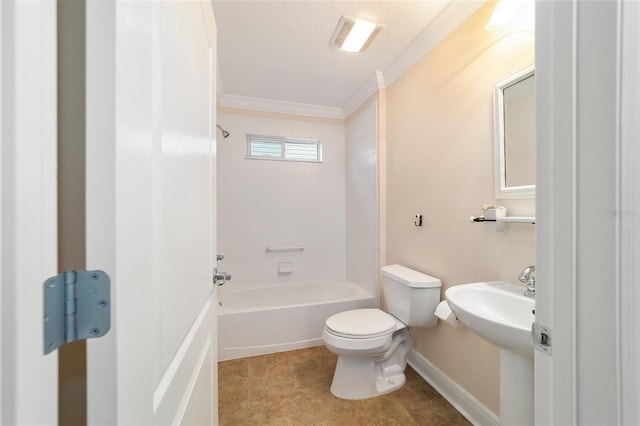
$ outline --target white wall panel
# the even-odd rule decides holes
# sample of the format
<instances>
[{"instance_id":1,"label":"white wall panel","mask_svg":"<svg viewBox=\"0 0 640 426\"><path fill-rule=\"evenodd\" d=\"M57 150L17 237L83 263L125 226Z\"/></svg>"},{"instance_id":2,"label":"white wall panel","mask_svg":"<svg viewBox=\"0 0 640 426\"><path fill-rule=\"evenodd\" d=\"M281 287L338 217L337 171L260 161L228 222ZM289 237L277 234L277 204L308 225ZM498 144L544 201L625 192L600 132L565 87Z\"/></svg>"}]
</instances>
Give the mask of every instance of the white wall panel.
<instances>
[{"instance_id":1,"label":"white wall panel","mask_svg":"<svg viewBox=\"0 0 640 426\"><path fill-rule=\"evenodd\" d=\"M226 256L219 266L233 276L229 286L246 286L272 283L309 281L320 279L345 279L345 165L344 126L340 124L320 123L245 115L219 114L218 119L220 125L232 134L227 138L218 140L219 165L218 170L218 206L219 252ZM320 163L294 163L290 162L246 159L246 134L321 139L324 161ZM306 246L302 252L266 253L265 246L293 244ZM278 261L293 261L295 271L290 274L278 274Z\"/></svg>"},{"instance_id":2,"label":"white wall panel","mask_svg":"<svg viewBox=\"0 0 640 426\"><path fill-rule=\"evenodd\" d=\"M377 100L371 102L364 108L350 117L346 127L346 252L347 278L373 294L377 294L378 276L378 158L377 150L378 140L378 117L377 113L378 105Z\"/></svg>"}]
</instances>

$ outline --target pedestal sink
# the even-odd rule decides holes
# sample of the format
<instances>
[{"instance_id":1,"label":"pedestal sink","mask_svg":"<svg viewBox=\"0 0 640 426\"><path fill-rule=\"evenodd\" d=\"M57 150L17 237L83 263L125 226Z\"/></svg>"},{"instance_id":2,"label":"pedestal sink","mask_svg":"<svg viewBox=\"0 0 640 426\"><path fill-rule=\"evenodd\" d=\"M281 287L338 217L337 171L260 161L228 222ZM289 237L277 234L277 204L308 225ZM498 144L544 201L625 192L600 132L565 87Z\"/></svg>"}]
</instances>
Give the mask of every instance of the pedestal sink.
<instances>
[{"instance_id":1,"label":"pedestal sink","mask_svg":"<svg viewBox=\"0 0 640 426\"><path fill-rule=\"evenodd\" d=\"M500 348L500 425L534 425L534 381L533 348L531 333L534 316L535 300L523 295L525 287L501 281L494 281L460 285L449 288L445 294L448 303L458 319L479 336Z\"/></svg>"}]
</instances>

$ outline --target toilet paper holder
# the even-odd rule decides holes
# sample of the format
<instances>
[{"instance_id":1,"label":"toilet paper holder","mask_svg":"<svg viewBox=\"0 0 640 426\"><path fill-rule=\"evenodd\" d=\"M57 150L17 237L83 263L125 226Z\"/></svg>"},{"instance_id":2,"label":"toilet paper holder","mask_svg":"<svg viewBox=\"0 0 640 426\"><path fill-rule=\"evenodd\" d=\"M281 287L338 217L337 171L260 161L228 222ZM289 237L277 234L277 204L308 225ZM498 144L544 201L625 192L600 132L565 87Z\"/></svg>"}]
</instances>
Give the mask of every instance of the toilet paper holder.
<instances>
[{"instance_id":1,"label":"toilet paper holder","mask_svg":"<svg viewBox=\"0 0 640 426\"><path fill-rule=\"evenodd\" d=\"M445 322L454 327L458 327L462 324L458 319L455 314L451 309L447 301L443 299L437 306L435 312L435 316L441 320L441 321Z\"/></svg>"}]
</instances>

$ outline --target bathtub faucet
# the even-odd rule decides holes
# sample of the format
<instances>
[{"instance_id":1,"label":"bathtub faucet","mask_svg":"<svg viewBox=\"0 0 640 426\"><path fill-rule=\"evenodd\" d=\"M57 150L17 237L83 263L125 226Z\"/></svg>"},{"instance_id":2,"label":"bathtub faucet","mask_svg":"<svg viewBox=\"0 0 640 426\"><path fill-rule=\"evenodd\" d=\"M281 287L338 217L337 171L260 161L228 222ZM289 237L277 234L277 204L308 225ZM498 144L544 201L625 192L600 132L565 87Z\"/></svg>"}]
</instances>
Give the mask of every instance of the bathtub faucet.
<instances>
[{"instance_id":1,"label":"bathtub faucet","mask_svg":"<svg viewBox=\"0 0 640 426\"><path fill-rule=\"evenodd\" d=\"M214 267L213 276L213 283L216 285L220 286L224 285L227 281L231 280L231 275L230 275L225 272L219 272L216 267L215 269Z\"/></svg>"}]
</instances>

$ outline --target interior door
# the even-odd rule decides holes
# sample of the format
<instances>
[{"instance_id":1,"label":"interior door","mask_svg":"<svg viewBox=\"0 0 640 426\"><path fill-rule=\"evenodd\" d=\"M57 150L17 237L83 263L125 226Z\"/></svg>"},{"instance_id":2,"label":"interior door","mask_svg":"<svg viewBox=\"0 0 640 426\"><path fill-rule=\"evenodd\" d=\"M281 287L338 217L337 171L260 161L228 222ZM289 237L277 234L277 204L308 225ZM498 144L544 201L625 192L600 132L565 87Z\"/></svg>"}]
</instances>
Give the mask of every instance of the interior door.
<instances>
[{"instance_id":1,"label":"interior door","mask_svg":"<svg viewBox=\"0 0 640 426\"><path fill-rule=\"evenodd\" d=\"M87 407L89 424L217 424L216 288L212 285L212 271L215 264L215 129L216 33L212 8L208 1L137 2L125 1L87 1L86 20L87 84L87 269L104 269L110 275L112 284L112 328L105 337L87 343Z\"/></svg>"},{"instance_id":2,"label":"interior door","mask_svg":"<svg viewBox=\"0 0 640 426\"><path fill-rule=\"evenodd\" d=\"M54 1L33 1L3 0L0 4L0 148L0 277L0 424L57 424L57 353L43 355L43 314L42 287L44 280L57 274L56 137L56 10Z\"/></svg>"},{"instance_id":3,"label":"interior door","mask_svg":"<svg viewBox=\"0 0 640 426\"><path fill-rule=\"evenodd\" d=\"M628 191L628 180L623 178L624 164L634 157L620 150L620 134L629 135L634 121L620 121L620 109L626 118L628 103L620 103L635 87L621 77L621 69L637 78L637 70L634 66L638 50L621 32L621 17L630 11L624 1L536 2L537 189L537 261L536 322L551 329L552 355L536 351L536 424L620 424L626 408L621 397L627 377L632 377L632 370L624 371L627 345L622 307L628 303L620 289L630 288L621 272L630 248L621 244L628 236L621 233L621 227L632 215L633 194ZM626 233L632 233L633 228L625 228Z\"/></svg>"}]
</instances>

